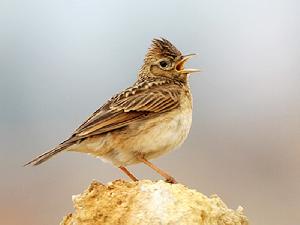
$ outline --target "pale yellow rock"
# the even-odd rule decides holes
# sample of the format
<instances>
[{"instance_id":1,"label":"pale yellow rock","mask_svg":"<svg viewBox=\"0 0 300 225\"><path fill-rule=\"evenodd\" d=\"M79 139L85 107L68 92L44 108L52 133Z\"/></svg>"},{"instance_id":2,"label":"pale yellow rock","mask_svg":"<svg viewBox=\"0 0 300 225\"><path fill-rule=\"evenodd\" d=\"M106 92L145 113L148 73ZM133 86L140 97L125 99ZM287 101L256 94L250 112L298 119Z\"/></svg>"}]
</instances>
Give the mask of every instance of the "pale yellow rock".
<instances>
[{"instance_id":1,"label":"pale yellow rock","mask_svg":"<svg viewBox=\"0 0 300 225\"><path fill-rule=\"evenodd\" d=\"M208 197L194 190L189 189L181 184L170 184L163 181L152 182L148 180L144 180L137 182L130 182L118 180L106 186L93 180L89 188L79 195L73 197L75 212L66 216L60 224L63 225L155 225L248 225L248 220L243 214L243 210L241 206L236 210L228 209L221 199L216 195Z\"/></svg>"}]
</instances>

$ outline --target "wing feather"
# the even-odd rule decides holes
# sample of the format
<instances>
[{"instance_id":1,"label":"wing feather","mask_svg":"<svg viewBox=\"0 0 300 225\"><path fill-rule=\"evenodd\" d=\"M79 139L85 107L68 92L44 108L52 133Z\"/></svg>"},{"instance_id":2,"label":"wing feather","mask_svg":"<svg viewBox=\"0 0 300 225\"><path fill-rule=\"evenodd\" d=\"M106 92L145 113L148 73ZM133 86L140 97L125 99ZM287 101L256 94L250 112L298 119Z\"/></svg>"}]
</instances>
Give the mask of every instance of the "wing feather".
<instances>
[{"instance_id":1,"label":"wing feather","mask_svg":"<svg viewBox=\"0 0 300 225\"><path fill-rule=\"evenodd\" d=\"M77 129L69 140L73 142L87 137L100 134L124 127L130 123L144 119L151 116L157 115L157 113L163 113L173 109L179 106L179 98L180 92L178 86L174 85L150 85L151 88L142 85L141 84L137 90L132 91L132 88L115 96L93 114Z\"/></svg>"}]
</instances>

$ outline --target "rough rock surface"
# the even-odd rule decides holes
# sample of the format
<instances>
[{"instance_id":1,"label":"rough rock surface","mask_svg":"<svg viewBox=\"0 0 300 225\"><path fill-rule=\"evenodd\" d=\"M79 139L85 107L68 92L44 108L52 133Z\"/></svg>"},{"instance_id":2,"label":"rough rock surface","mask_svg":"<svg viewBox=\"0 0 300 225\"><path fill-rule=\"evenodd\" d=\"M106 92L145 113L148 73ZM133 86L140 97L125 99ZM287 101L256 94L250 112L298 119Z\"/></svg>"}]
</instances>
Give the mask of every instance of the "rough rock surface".
<instances>
[{"instance_id":1,"label":"rough rock surface","mask_svg":"<svg viewBox=\"0 0 300 225\"><path fill-rule=\"evenodd\" d=\"M239 206L237 210L228 209L219 197L215 195L208 197L194 190L189 189L181 184L170 184L163 181L154 182L147 180L143 180L136 182L130 182L118 180L108 185L104 185L97 182L93 181L87 190L80 194L73 197L75 212L66 216L61 223L61 225L139 225L228 225L248 225L247 219L243 214L243 209Z\"/></svg>"}]
</instances>

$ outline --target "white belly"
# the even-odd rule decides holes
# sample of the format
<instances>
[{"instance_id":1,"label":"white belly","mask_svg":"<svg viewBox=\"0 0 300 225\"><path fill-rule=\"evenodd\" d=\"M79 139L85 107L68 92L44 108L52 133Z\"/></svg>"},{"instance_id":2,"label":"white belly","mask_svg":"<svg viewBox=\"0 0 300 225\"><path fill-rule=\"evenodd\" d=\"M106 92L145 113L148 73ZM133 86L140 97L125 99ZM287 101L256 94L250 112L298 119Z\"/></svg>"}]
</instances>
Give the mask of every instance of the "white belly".
<instances>
[{"instance_id":1,"label":"white belly","mask_svg":"<svg viewBox=\"0 0 300 225\"><path fill-rule=\"evenodd\" d=\"M155 125L144 135L139 138L136 142L136 150L141 151L139 152L145 153L146 157L150 158L154 158L166 153L171 150L180 146L184 141L186 139L190 129L192 120L192 112L187 112L185 113L175 114L169 118L163 121L156 120L154 121Z\"/></svg>"},{"instance_id":2,"label":"white belly","mask_svg":"<svg viewBox=\"0 0 300 225\"><path fill-rule=\"evenodd\" d=\"M192 121L192 111L177 113L173 112L166 118L162 119L161 117L154 118L146 123L137 128L135 134L131 133L126 140L123 139L123 145L118 144L118 147L104 155L101 157L111 161L116 165L121 165L125 166L131 164L139 163L136 156L141 153L143 154L146 159L152 159L160 156L180 146L184 141L186 139L190 129Z\"/></svg>"}]
</instances>

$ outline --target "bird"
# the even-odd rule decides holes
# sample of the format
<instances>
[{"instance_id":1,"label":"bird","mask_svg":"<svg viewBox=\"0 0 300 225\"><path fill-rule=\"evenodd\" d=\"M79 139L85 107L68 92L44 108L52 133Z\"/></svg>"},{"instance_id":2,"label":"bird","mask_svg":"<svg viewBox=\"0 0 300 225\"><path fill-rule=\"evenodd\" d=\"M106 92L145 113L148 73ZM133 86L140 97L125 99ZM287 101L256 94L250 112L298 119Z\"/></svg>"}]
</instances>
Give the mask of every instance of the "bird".
<instances>
[{"instance_id":1,"label":"bird","mask_svg":"<svg viewBox=\"0 0 300 225\"><path fill-rule=\"evenodd\" d=\"M89 154L111 163L122 171L133 181L138 181L137 177L127 169L127 166L139 163L143 163L151 168L163 177L167 183L177 183L176 179L149 161L167 153L174 149L179 147L186 139L190 130L192 122L192 96L189 84L189 74L201 71L197 69L186 69L184 65L194 54L183 55L171 42L164 38L154 38L144 58L144 62L139 71L136 82L131 86L115 95L98 109L72 133L70 137L49 151L42 154L25 164L24 166L31 165L36 166L46 161L55 155L62 152L77 152Z\"/></svg>"}]
</instances>

